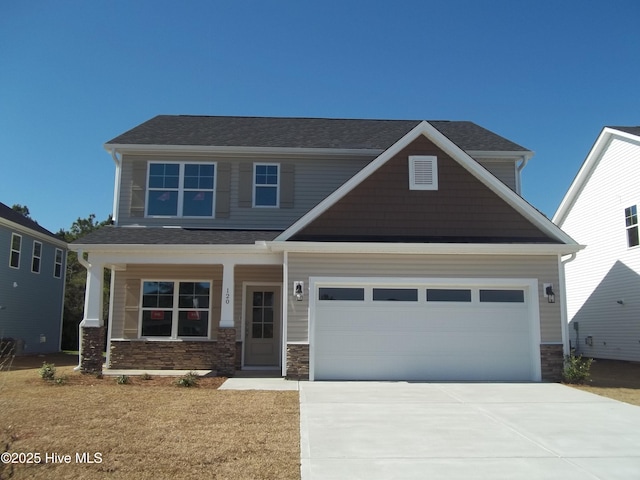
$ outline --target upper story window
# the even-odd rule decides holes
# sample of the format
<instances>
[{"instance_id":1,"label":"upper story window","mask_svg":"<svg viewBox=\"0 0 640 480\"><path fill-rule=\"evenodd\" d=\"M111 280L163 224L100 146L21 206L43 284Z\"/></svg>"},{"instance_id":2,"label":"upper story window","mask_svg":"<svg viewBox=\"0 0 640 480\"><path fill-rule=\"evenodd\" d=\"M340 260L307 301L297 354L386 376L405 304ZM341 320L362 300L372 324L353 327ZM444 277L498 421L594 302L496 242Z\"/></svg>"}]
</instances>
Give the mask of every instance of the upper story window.
<instances>
[{"instance_id":1,"label":"upper story window","mask_svg":"<svg viewBox=\"0 0 640 480\"><path fill-rule=\"evenodd\" d=\"M626 223L627 239L628 247L634 247L639 245L640 243L638 220L637 210L637 206L633 205L625 209L625 219Z\"/></svg>"},{"instance_id":2,"label":"upper story window","mask_svg":"<svg viewBox=\"0 0 640 480\"><path fill-rule=\"evenodd\" d=\"M54 267L54 277L57 278L61 278L62 276L63 258L63 251L60 249L56 248L55 252Z\"/></svg>"},{"instance_id":3,"label":"upper story window","mask_svg":"<svg viewBox=\"0 0 640 480\"><path fill-rule=\"evenodd\" d=\"M268 164L256 163L254 166L254 188L253 203L255 207L279 207L279 189L280 185L279 178L279 171L280 169L278 164Z\"/></svg>"},{"instance_id":4,"label":"upper story window","mask_svg":"<svg viewBox=\"0 0 640 480\"><path fill-rule=\"evenodd\" d=\"M149 164L148 181L147 216L214 217L215 163L161 163L153 162Z\"/></svg>"},{"instance_id":5,"label":"upper story window","mask_svg":"<svg viewBox=\"0 0 640 480\"><path fill-rule=\"evenodd\" d=\"M22 239L21 235L12 233L10 253L10 267L18 269L20 265L20 259Z\"/></svg>"},{"instance_id":6,"label":"upper story window","mask_svg":"<svg viewBox=\"0 0 640 480\"><path fill-rule=\"evenodd\" d=\"M41 265L42 247L42 243L37 241L33 241L32 265L31 269L33 273L40 273Z\"/></svg>"}]
</instances>

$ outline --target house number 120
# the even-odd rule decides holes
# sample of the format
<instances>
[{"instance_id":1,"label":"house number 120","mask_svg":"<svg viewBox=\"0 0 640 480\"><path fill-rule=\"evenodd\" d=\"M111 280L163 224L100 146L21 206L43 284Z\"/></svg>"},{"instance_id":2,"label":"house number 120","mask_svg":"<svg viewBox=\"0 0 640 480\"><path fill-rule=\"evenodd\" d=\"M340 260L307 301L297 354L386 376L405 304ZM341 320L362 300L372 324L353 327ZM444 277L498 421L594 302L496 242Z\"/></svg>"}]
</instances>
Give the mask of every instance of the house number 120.
<instances>
[{"instance_id":1,"label":"house number 120","mask_svg":"<svg viewBox=\"0 0 640 480\"><path fill-rule=\"evenodd\" d=\"M228 288L227 287L225 298L225 303L228 304L230 303L230 293Z\"/></svg>"}]
</instances>

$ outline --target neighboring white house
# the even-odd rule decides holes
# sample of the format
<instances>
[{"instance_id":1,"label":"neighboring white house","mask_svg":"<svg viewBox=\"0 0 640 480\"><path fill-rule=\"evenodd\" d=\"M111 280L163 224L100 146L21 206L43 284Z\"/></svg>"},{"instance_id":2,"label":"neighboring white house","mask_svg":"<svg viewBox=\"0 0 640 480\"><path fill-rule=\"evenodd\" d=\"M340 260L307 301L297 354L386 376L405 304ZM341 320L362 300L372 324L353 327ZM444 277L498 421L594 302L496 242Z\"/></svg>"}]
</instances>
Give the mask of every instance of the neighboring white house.
<instances>
[{"instance_id":1,"label":"neighboring white house","mask_svg":"<svg viewBox=\"0 0 640 480\"><path fill-rule=\"evenodd\" d=\"M588 246L575 260L566 265L567 303L571 345L581 354L595 358L640 361L640 249L638 215L640 204L640 127L606 127L600 134L552 220L579 243Z\"/></svg>"}]
</instances>

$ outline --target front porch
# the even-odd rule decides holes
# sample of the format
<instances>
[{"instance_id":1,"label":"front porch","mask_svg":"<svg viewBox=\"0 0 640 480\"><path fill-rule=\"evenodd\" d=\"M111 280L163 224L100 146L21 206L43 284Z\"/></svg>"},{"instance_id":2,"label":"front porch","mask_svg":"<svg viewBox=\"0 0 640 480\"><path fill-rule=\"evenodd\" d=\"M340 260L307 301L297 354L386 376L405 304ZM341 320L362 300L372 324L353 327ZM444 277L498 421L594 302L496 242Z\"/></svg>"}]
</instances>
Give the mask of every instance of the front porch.
<instances>
[{"instance_id":1,"label":"front porch","mask_svg":"<svg viewBox=\"0 0 640 480\"><path fill-rule=\"evenodd\" d=\"M172 255L132 254L91 254L87 262L87 286L85 302L85 316L81 325L80 369L84 372L102 371L102 362L96 358L96 348L106 329L107 341L106 367L108 371L187 371L196 370L214 372L221 376L233 376L238 369L261 369L275 371L281 376L287 374L284 370L286 314L282 307L286 302L282 255L270 253L256 254L224 254L184 253L184 248ZM105 268L111 269L108 328L104 327L101 298L103 273Z\"/></svg>"}]
</instances>

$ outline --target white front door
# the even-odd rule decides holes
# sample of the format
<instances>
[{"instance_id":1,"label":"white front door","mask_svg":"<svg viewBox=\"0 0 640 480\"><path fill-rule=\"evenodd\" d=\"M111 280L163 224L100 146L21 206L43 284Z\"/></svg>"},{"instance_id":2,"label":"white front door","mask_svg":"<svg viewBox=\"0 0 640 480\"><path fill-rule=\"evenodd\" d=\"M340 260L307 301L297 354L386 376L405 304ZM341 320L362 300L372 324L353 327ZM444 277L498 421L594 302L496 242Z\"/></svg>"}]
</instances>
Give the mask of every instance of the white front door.
<instances>
[{"instance_id":1,"label":"white front door","mask_svg":"<svg viewBox=\"0 0 640 480\"><path fill-rule=\"evenodd\" d=\"M280 286L248 286L246 290L245 303L245 333L244 366L279 366L281 329Z\"/></svg>"}]
</instances>

